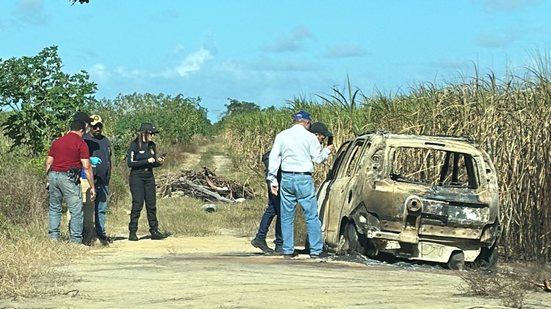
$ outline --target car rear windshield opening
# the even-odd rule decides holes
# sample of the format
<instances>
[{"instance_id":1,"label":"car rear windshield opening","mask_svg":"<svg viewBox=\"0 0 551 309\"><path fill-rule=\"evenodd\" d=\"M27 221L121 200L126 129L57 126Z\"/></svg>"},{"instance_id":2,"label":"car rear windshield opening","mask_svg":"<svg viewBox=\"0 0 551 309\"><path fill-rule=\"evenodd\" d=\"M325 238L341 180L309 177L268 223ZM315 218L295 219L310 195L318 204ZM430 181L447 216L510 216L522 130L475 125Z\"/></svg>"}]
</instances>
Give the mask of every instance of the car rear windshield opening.
<instances>
[{"instance_id":1,"label":"car rear windshield opening","mask_svg":"<svg viewBox=\"0 0 551 309\"><path fill-rule=\"evenodd\" d=\"M392 163L390 176L392 180L403 182L409 182L430 185L457 187L476 189L478 186L476 163L471 155L443 150L434 149L403 147L397 147L393 149Z\"/></svg>"}]
</instances>

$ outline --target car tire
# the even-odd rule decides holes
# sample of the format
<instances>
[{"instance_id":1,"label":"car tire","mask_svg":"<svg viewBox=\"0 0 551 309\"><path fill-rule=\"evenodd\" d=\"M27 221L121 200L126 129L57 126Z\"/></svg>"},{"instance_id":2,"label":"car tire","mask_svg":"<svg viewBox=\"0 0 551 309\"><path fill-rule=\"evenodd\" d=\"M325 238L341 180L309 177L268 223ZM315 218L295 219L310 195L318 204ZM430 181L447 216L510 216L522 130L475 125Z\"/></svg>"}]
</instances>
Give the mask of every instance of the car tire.
<instances>
[{"instance_id":1,"label":"car tire","mask_svg":"<svg viewBox=\"0 0 551 309\"><path fill-rule=\"evenodd\" d=\"M464 270L465 268L465 264L464 255L463 251L454 251L451 255L448 264L447 264L449 269L454 270Z\"/></svg>"},{"instance_id":2,"label":"car tire","mask_svg":"<svg viewBox=\"0 0 551 309\"><path fill-rule=\"evenodd\" d=\"M352 222L348 222L346 226L344 231L344 235L346 242L348 246L348 253L355 253L365 255L366 250L365 249L361 242L361 236L363 235L358 235L356 227L354 223Z\"/></svg>"},{"instance_id":3,"label":"car tire","mask_svg":"<svg viewBox=\"0 0 551 309\"><path fill-rule=\"evenodd\" d=\"M476 262L476 267L482 270L488 271L492 271L496 269L498 260L498 253L497 246L495 243L494 246L490 247L491 248L483 247L481 250L481 252Z\"/></svg>"}]
</instances>

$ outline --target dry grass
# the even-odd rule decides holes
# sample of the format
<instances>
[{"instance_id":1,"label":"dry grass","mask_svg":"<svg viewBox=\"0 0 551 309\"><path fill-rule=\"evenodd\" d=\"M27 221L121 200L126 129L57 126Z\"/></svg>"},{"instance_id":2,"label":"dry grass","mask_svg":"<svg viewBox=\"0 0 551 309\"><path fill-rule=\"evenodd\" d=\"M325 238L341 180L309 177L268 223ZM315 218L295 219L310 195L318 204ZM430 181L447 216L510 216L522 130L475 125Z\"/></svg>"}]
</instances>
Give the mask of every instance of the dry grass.
<instances>
[{"instance_id":1,"label":"dry grass","mask_svg":"<svg viewBox=\"0 0 551 309\"><path fill-rule=\"evenodd\" d=\"M550 266L534 264L513 265L509 265L501 267L495 272L486 272L474 270L457 272L458 276L463 280L463 284L458 289L469 295L486 297L500 299L501 305L514 308L522 308L525 304L525 300L528 293L542 291L537 287L537 283L541 283L545 278L551 278L551 271Z\"/></svg>"},{"instance_id":2,"label":"dry grass","mask_svg":"<svg viewBox=\"0 0 551 309\"><path fill-rule=\"evenodd\" d=\"M206 212L200 207L208 203L188 197L172 197L157 200L157 212L160 229L172 233L176 236L205 236L229 233L237 236L253 238L257 232L261 217L266 207L267 199L266 185L262 173L251 173L247 170L240 170L232 166L224 166L223 177L232 180L250 185L256 193L257 198L240 203L231 204L221 203L215 203L218 211L211 213ZM205 166L214 171L218 166L214 157L226 155L225 143L220 137L207 145L205 140L196 139L197 147L188 148L185 150L201 153L200 163L194 168L198 169ZM129 215L131 207L131 200L129 194L114 207L110 207L107 225L108 232L125 236L128 232ZM301 209L298 206L295 223L295 245L304 246L306 231ZM143 235L148 233L149 228L144 208L140 218L138 234ZM178 162L173 162L170 168L164 167L157 171L157 176L178 169ZM267 242L274 238L275 220L271 224Z\"/></svg>"},{"instance_id":3,"label":"dry grass","mask_svg":"<svg viewBox=\"0 0 551 309\"><path fill-rule=\"evenodd\" d=\"M83 255L88 249L83 246L77 246L64 242L55 242L48 240L44 234L44 229L35 229L3 231L0 235L0 278L0 298L8 297L10 298L57 294L65 292L65 284L73 279L53 266L69 262L74 258Z\"/></svg>"},{"instance_id":4,"label":"dry grass","mask_svg":"<svg viewBox=\"0 0 551 309\"><path fill-rule=\"evenodd\" d=\"M218 235L224 233L229 233L237 236L253 238L257 231L261 217L266 206L266 198L259 198L239 203L230 204L224 203L215 203L218 211L211 213L207 213L201 208L206 202L187 197L173 197L157 200L157 215L161 230L170 232L177 236L201 236ZM109 209L107 225L108 232L114 235L127 235L130 207L130 198L124 200L123 205ZM306 231L301 209L297 207L295 223L295 245L304 246ZM138 235L148 235L149 228L144 206L140 217ZM274 237L275 219L270 227L269 239Z\"/></svg>"}]
</instances>

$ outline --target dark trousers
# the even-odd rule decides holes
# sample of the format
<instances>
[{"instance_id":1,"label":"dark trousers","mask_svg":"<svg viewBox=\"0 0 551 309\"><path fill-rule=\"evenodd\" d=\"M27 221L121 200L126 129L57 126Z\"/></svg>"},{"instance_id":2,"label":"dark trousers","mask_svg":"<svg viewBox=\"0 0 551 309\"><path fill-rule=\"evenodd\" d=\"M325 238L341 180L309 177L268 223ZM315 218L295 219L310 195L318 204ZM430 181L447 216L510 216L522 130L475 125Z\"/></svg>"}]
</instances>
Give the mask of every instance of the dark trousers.
<instances>
[{"instance_id":1,"label":"dark trousers","mask_svg":"<svg viewBox=\"0 0 551 309\"><path fill-rule=\"evenodd\" d=\"M156 215L156 190L155 179L152 171L140 170L133 170L130 172L129 181L130 189L132 197L132 207L130 216L129 231L132 232L136 232L138 228L139 217L145 201L148 221L149 222L150 232L158 230L158 221Z\"/></svg>"},{"instance_id":2,"label":"dark trousers","mask_svg":"<svg viewBox=\"0 0 551 309\"><path fill-rule=\"evenodd\" d=\"M269 182L267 182L268 190L268 204L266 209L261 219L258 231L255 238L259 240L265 240L270 226L275 216L276 217L275 232L275 238L274 242L277 247L281 247L283 243L281 230L280 207L280 199L279 195L276 196L271 193L271 187Z\"/></svg>"}]
</instances>

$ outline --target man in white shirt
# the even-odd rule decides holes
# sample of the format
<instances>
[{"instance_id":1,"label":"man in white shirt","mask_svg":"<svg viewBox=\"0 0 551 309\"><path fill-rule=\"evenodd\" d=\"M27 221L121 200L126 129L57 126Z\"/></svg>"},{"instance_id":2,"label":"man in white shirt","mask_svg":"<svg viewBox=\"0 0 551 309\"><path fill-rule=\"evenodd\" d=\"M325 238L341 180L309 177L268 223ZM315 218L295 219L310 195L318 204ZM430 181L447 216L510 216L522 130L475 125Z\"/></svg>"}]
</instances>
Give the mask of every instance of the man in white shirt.
<instances>
[{"instance_id":1,"label":"man in white shirt","mask_svg":"<svg viewBox=\"0 0 551 309\"><path fill-rule=\"evenodd\" d=\"M333 144L322 149L316 135L308 131L311 123L310 114L303 110L293 115L294 126L279 133L276 137L270 154L267 180L271 183L271 190L274 195L281 194L281 227L283 239L283 254L285 258L291 258L297 255L294 250L294 223L295 207L298 202L303 207L310 247L310 257L315 258L322 257L323 246L321 234L321 224L318 217L316 195L312 174L313 170L313 163L321 163L326 160L333 149ZM281 168L281 184L278 183L276 176L279 168Z\"/></svg>"}]
</instances>

